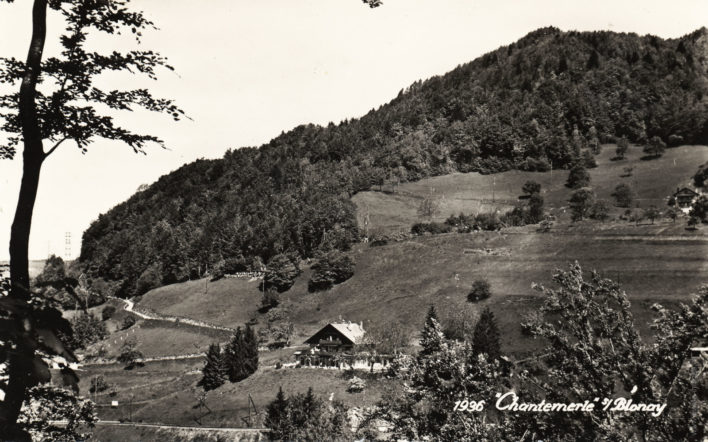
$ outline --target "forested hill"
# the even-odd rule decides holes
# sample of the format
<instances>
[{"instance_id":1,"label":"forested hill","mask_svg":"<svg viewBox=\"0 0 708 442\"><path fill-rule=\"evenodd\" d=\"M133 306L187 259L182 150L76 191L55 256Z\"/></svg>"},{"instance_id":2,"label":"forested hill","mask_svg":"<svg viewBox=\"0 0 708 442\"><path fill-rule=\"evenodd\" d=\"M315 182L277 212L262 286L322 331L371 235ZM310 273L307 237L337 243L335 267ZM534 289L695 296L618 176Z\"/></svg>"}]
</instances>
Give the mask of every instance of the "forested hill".
<instances>
[{"instance_id":1,"label":"forested hill","mask_svg":"<svg viewBox=\"0 0 708 442\"><path fill-rule=\"evenodd\" d=\"M388 180L408 181L455 171L491 173L509 169L540 170L566 168L583 155L590 155L598 144L623 136L636 143L657 135L669 144L708 144L708 32L704 27L679 39L665 40L657 37L607 32L567 32L545 27L441 76L412 84L389 103L359 118L323 127L312 125L300 126L259 147L231 150L220 160L199 160L167 175L98 218L84 234L80 260L91 275L114 282L120 295L140 294L154 286L199 276L215 266L232 270L256 266L283 252L295 258L310 257L323 247L344 249L359 236L350 195Z\"/></svg>"}]
</instances>

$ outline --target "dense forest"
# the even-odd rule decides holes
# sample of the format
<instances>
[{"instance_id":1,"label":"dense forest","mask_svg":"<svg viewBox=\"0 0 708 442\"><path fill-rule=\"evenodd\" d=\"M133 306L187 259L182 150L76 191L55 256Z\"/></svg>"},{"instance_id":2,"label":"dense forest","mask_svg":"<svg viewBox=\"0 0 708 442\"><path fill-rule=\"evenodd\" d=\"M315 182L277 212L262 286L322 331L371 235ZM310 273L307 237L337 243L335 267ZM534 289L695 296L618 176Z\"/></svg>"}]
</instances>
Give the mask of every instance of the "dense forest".
<instances>
[{"instance_id":1,"label":"dense forest","mask_svg":"<svg viewBox=\"0 0 708 442\"><path fill-rule=\"evenodd\" d=\"M91 277L105 279L119 296L136 295L163 284L199 277L217 267L226 272L258 268L278 254L300 259L333 249L345 250L360 236L351 197L354 193L396 182L409 181L457 171L491 173L512 169L539 171L571 167L577 160L597 152L601 144L623 136L638 144L657 136L670 146L681 144L708 144L708 30L702 28L677 40L608 32L564 32L551 27L534 31L513 44L495 50L444 75L417 82L400 92L396 98L362 117L326 126L301 125L258 148L231 149L220 160L199 160L170 173L101 216L84 232L80 261Z\"/></svg>"}]
</instances>

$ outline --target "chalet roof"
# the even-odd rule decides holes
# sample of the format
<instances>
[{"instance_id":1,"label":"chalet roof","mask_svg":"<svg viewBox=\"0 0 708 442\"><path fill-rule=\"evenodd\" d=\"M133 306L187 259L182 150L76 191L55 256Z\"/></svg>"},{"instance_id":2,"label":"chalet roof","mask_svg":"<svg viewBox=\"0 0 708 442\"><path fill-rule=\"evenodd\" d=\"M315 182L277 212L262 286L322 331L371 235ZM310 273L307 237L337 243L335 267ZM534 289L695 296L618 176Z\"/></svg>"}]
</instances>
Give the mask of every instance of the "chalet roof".
<instances>
[{"instance_id":1,"label":"chalet roof","mask_svg":"<svg viewBox=\"0 0 708 442\"><path fill-rule=\"evenodd\" d=\"M340 322L338 323L329 323L310 337L305 343L317 344L317 336L327 329L332 328L347 340L354 344L360 343L363 337L365 332L360 324L348 322Z\"/></svg>"},{"instance_id":2,"label":"chalet roof","mask_svg":"<svg viewBox=\"0 0 708 442\"><path fill-rule=\"evenodd\" d=\"M353 342L355 343L359 343L365 332L361 326L357 323L346 322L348 323L332 323L331 325Z\"/></svg>"},{"instance_id":3,"label":"chalet roof","mask_svg":"<svg viewBox=\"0 0 708 442\"><path fill-rule=\"evenodd\" d=\"M674 196L681 195L685 195L698 196L698 193L691 189L687 187L682 187L684 188L679 189L675 192Z\"/></svg>"}]
</instances>

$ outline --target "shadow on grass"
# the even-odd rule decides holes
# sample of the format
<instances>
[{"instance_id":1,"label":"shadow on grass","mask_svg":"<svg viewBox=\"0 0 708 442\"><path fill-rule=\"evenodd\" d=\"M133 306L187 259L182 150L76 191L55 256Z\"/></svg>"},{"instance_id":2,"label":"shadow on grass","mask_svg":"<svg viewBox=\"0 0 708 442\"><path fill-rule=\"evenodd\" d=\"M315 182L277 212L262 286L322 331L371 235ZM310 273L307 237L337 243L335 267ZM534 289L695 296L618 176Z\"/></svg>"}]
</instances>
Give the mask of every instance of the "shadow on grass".
<instances>
[{"instance_id":1,"label":"shadow on grass","mask_svg":"<svg viewBox=\"0 0 708 442\"><path fill-rule=\"evenodd\" d=\"M135 368L141 368L145 366L146 365L142 362L136 362L131 364L130 364L125 367L124 366L124 370L132 370Z\"/></svg>"}]
</instances>

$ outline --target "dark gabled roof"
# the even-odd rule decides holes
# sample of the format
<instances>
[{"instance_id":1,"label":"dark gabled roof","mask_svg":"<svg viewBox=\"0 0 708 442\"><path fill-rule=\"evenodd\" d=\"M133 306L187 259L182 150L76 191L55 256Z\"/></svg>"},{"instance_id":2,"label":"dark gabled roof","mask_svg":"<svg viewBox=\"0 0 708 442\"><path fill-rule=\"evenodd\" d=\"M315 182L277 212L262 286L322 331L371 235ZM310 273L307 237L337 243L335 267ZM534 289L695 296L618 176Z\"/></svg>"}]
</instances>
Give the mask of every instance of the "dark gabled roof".
<instances>
[{"instance_id":1,"label":"dark gabled roof","mask_svg":"<svg viewBox=\"0 0 708 442\"><path fill-rule=\"evenodd\" d=\"M674 196L678 196L679 194L686 195L694 196L698 196L699 194L693 190L687 187L682 187L684 188L679 189L675 192Z\"/></svg>"},{"instance_id":2,"label":"dark gabled roof","mask_svg":"<svg viewBox=\"0 0 708 442\"><path fill-rule=\"evenodd\" d=\"M332 323L328 324L310 337L310 338L305 341L306 344L319 344L319 336L328 330L333 330L344 339L341 340L345 343L353 345L359 343L364 335L364 329L358 324L345 322L343 323Z\"/></svg>"}]
</instances>

